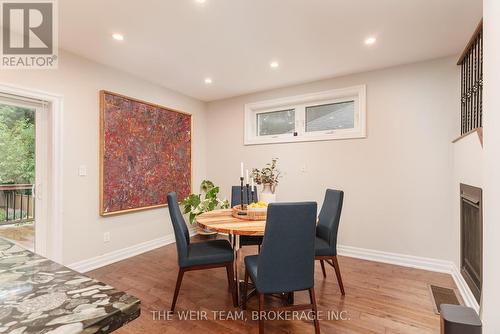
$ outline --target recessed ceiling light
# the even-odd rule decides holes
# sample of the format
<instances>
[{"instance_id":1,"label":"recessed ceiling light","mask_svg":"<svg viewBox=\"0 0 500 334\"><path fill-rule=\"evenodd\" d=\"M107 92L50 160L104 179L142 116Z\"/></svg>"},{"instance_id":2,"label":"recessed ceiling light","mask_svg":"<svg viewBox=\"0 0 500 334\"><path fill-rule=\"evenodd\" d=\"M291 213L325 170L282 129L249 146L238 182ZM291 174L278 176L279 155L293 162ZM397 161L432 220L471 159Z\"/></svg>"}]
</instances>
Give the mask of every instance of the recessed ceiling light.
<instances>
[{"instance_id":1,"label":"recessed ceiling light","mask_svg":"<svg viewBox=\"0 0 500 334\"><path fill-rule=\"evenodd\" d=\"M369 37L365 39L364 43L367 45L371 45L375 43L376 42L376 38L374 37Z\"/></svg>"},{"instance_id":2,"label":"recessed ceiling light","mask_svg":"<svg viewBox=\"0 0 500 334\"><path fill-rule=\"evenodd\" d=\"M205 0L196 0L196 2L200 4L203 4L207 1Z\"/></svg>"},{"instance_id":3,"label":"recessed ceiling light","mask_svg":"<svg viewBox=\"0 0 500 334\"><path fill-rule=\"evenodd\" d=\"M120 41L123 41L124 40L124 36L122 34L118 33L113 33L112 35L113 39Z\"/></svg>"},{"instance_id":4,"label":"recessed ceiling light","mask_svg":"<svg viewBox=\"0 0 500 334\"><path fill-rule=\"evenodd\" d=\"M210 78L205 78L204 82L206 83L204 84L212 84L212 79Z\"/></svg>"},{"instance_id":5,"label":"recessed ceiling light","mask_svg":"<svg viewBox=\"0 0 500 334\"><path fill-rule=\"evenodd\" d=\"M274 61L270 63L270 67L274 69L279 67L279 63L275 61Z\"/></svg>"}]
</instances>

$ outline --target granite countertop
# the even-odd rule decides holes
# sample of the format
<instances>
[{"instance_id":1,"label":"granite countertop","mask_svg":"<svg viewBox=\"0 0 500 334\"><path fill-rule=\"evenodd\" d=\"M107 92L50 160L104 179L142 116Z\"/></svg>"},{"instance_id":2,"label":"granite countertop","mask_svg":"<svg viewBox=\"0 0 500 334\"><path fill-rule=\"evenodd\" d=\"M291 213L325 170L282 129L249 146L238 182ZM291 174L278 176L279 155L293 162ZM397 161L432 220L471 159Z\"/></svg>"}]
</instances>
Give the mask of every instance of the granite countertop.
<instances>
[{"instance_id":1,"label":"granite countertop","mask_svg":"<svg viewBox=\"0 0 500 334\"><path fill-rule=\"evenodd\" d=\"M123 292L119 291L108 285L74 271L25 249L4 239L0 238L0 333L20 334L43 333L61 334L70 333L109 333L140 316L140 300Z\"/></svg>"}]
</instances>

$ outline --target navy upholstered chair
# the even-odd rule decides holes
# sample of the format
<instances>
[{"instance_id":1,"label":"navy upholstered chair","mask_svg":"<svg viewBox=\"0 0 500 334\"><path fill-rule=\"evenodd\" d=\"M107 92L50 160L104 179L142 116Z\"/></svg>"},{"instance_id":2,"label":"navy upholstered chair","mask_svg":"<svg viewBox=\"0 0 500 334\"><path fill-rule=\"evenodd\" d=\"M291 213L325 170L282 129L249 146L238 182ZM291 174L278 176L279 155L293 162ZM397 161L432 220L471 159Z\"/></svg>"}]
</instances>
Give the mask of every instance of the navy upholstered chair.
<instances>
[{"instance_id":1,"label":"navy upholstered chair","mask_svg":"<svg viewBox=\"0 0 500 334\"><path fill-rule=\"evenodd\" d=\"M176 194L172 192L167 195L168 206L174 230L177 248L179 269L171 310L174 311L183 276L186 271L206 269L220 267L225 267L227 272L228 283L233 295L233 303L237 307L236 290L234 279L234 271L233 267L234 253L230 243L226 240L212 240L203 242L191 243L188 229L180 210Z\"/></svg>"},{"instance_id":2,"label":"navy upholstered chair","mask_svg":"<svg viewBox=\"0 0 500 334\"><path fill-rule=\"evenodd\" d=\"M327 189L323 203L320 211L318 224L316 230L315 253L315 258L320 261L323 275L326 279L325 261L334 268L342 295L345 295L343 284L338 261L337 258L337 236L340 220L344 196L344 192L339 190Z\"/></svg>"},{"instance_id":3,"label":"navy upholstered chair","mask_svg":"<svg viewBox=\"0 0 500 334\"><path fill-rule=\"evenodd\" d=\"M301 202L297 203L273 203L269 204L264 238L260 254L245 257L245 288L243 294L243 309L246 305L248 282L249 276L255 285L259 300L259 315L264 311L264 295L269 294L287 294L296 291L309 290L310 304L288 306L293 310L312 309L313 313L317 313L314 289L314 252L317 206L316 202ZM259 319L259 333L263 333L264 320L262 315ZM318 320L315 316L314 324L316 333L320 332Z\"/></svg>"},{"instance_id":4,"label":"navy upholstered chair","mask_svg":"<svg viewBox=\"0 0 500 334\"><path fill-rule=\"evenodd\" d=\"M263 237L261 236L240 236L240 246L259 246L259 250L262 243ZM232 186L231 199L231 207L241 204L241 186ZM246 187L244 187L243 198L243 202L247 204L247 196ZM257 189L254 187L254 198L253 196L254 203L258 201Z\"/></svg>"},{"instance_id":5,"label":"navy upholstered chair","mask_svg":"<svg viewBox=\"0 0 500 334\"><path fill-rule=\"evenodd\" d=\"M241 186L232 186L231 199L231 207L241 204ZM246 187L244 187L243 198L243 202L247 204L247 199L248 193L247 195ZM254 203L258 201L257 189L258 188L254 187L254 193L253 197ZM251 194L250 197L252 196Z\"/></svg>"}]
</instances>

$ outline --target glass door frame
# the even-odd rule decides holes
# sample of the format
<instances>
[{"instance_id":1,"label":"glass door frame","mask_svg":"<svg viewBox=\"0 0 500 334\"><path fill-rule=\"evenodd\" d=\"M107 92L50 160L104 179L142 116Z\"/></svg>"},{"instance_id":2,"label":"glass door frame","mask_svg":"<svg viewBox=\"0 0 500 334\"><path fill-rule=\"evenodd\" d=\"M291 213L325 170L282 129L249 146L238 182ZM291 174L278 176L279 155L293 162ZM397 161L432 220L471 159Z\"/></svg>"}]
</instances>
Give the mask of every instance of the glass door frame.
<instances>
[{"instance_id":1,"label":"glass door frame","mask_svg":"<svg viewBox=\"0 0 500 334\"><path fill-rule=\"evenodd\" d=\"M31 89L21 88L0 82L0 94L13 95L13 99L5 98L6 104L32 108L35 107L35 129L36 133L35 148L36 152L35 173L35 192L34 196L35 206L35 252L63 264L62 204L63 192L62 149L63 121L62 117L63 101L62 96ZM46 103L37 105L29 103L29 99L43 101ZM16 103L16 96L20 97ZM4 100L0 95L0 101ZM27 99L25 103L22 98Z\"/></svg>"},{"instance_id":2,"label":"glass door frame","mask_svg":"<svg viewBox=\"0 0 500 334\"><path fill-rule=\"evenodd\" d=\"M36 102L23 101L22 99L16 100L15 97L11 98L6 98L0 95L0 104L10 106L34 110L35 120L35 177L32 195L34 204L34 224L35 236L33 248L36 253L42 254L46 254L47 245L47 232L46 225L48 221L47 216L48 207L44 197L43 190L48 183L48 166L49 154L47 149L48 139L48 112L47 103L43 102L36 103Z\"/></svg>"}]
</instances>

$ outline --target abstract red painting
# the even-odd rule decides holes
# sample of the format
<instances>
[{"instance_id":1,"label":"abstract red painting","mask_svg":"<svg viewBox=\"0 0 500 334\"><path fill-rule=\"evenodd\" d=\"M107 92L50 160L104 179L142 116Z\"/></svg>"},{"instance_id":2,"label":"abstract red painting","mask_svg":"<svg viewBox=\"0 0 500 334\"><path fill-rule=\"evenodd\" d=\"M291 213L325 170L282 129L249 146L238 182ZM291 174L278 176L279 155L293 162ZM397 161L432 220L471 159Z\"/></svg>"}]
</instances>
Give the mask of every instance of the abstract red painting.
<instances>
[{"instance_id":1,"label":"abstract red painting","mask_svg":"<svg viewBox=\"0 0 500 334\"><path fill-rule=\"evenodd\" d=\"M104 216L114 214L166 206L168 192L175 191L180 199L187 197L191 192L191 135L192 129L191 115L128 97L106 91L100 91L100 131L100 214Z\"/></svg>"}]
</instances>

